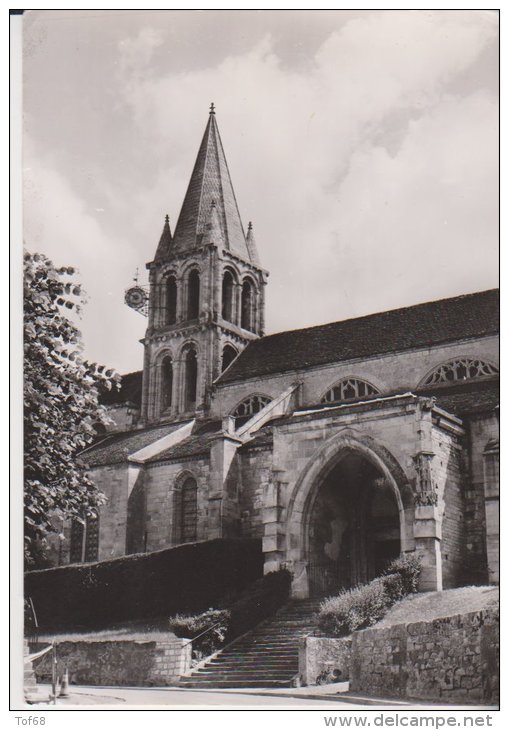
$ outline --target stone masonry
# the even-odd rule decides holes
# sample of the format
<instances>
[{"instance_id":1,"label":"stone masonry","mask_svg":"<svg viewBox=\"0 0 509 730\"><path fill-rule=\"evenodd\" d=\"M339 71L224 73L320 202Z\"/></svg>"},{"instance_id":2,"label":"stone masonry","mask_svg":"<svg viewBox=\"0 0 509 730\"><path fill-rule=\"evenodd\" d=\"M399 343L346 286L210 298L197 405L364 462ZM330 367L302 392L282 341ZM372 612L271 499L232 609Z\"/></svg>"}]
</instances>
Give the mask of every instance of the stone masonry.
<instances>
[{"instance_id":1,"label":"stone masonry","mask_svg":"<svg viewBox=\"0 0 509 730\"><path fill-rule=\"evenodd\" d=\"M169 633L163 636L158 635L156 639L151 639L149 635L142 639L114 638L87 640L67 640L56 643L56 648L59 677L66 667L69 672L69 680L71 684L138 686L171 686L191 668L191 645L188 640L178 638ZM44 657L35 661L35 672L38 682L51 682L51 663ZM31 646L33 652L43 648L46 644L40 642Z\"/></svg>"},{"instance_id":2,"label":"stone masonry","mask_svg":"<svg viewBox=\"0 0 509 730\"><path fill-rule=\"evenodd\" d=\"M497 704L499 699L499 615L496 609L486 609L480 611L422 622L368 629L353 633L352 638L352 657L350 673L350 690L370 695L452 703Z\"/></svg>"}]
</instances>

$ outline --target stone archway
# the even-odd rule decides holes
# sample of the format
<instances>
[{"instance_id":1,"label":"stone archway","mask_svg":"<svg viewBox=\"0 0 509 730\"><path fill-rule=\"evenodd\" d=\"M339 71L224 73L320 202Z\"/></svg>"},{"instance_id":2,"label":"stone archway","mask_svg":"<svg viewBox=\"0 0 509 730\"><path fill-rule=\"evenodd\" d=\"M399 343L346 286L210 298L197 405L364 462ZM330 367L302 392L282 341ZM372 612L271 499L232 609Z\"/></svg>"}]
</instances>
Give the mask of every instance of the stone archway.
<instances>
[{"instance_id":1,"label":"stone archway","mask_svg":"<svg viewBox=\"0 0 509 730\"><path fill-rule=\"evenodd\" d=\"M295 486L288 507L287 536L287 561L292 567L294 578L293 592L295 596L322 595L369 580L379 574L388 560L403 551L413 550L415 546L413 535L414 505L413 493L402 469L389 451L369 437L342 433L329 440L310 461Z\"/></svg>"}]
</instances>

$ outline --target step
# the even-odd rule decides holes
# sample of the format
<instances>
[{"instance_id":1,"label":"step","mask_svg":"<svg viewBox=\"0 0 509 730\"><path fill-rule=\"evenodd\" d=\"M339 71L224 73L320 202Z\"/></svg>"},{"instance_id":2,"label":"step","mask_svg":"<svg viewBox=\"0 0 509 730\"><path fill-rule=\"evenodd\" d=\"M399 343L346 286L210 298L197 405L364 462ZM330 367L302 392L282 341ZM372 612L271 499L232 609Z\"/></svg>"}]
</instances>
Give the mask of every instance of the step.
<instances>
[{"instance_id":1,"label":"step","mask_svg":"<svg viewBox=\"0 0 509 730\"><path fill-rule=\"evenodd\" d=\"M287 687L291 686L291 678L285 681L274 679L238 679L234 680L222 679L215 680L211 679L204 679L202 682L196 681L194 677L185 677L179 681L179 687L187 687L190 689L203 689L208 686L211 689L232 689L236 687L242 688L243 687Z\"/></svg>"},{"instance_id":2,"label":"step","mask_svg":"<svg viewBox=\"0 0 509 730\"><path fill-rule=\"evenodd\" d=\"M264 672L263 670L255 671L232 670L227 672L208 671L203 668L196 673L191 674L190 678L194 679L233 680L233 679L246 680L251 679L256 680L260 679L283 680L290 678L296 673L290 670L278 672Z\"/></svg>"},{"instance_id":3,"label":"step","mask_svg":"<svg viewBox=\"0 0 509 730\"><path fill-rule=\"evenodd\" d=\"M214 659L207 663L207 666L220 668L229 667L235 667L240 665L247 668L252 667L254 668L263 667L268 671L272 669L277 669L281 667L294 666L298 666L298 656L288 658L288 660L275 660L269 661L262 659L246 659L241 657L237 659Z\"/></svg>"},{"instance_id":4,"label":"step","mask_svg":"<svg viewBox=\"0 0 509 730\"><path fill-rule=\"evenodd\" d=\"M298 651L298 643L289 643L285 645L280 644L276 645L269 642L262 642L255 644L245 645L236 649L236 650L233 654L238 654L246 652L246 651L276 655L280 654L285 655L290 652L291 653ZM232 652L228 652L230 655Z\"/></svg>"}]
</instances>

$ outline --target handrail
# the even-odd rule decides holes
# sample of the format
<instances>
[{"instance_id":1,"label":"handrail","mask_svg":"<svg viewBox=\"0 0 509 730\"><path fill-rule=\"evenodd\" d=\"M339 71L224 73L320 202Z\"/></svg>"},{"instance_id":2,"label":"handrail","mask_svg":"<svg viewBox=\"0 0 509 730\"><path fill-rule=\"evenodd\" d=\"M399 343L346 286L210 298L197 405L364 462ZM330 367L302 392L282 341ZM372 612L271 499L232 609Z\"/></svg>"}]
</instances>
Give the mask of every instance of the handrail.
<instances>
[{"instance_id":1,"label":"handrail","mask_svg":"<svg viewBox=\"0 0 509 730\"><path fill-rule=\"evenodd\" d=\"M186 646L191 643L198 638L206 634L214 628L224 622L218 621L210 627L193 637L187 642L182 646Z\"/></svg>"}]
</instances>

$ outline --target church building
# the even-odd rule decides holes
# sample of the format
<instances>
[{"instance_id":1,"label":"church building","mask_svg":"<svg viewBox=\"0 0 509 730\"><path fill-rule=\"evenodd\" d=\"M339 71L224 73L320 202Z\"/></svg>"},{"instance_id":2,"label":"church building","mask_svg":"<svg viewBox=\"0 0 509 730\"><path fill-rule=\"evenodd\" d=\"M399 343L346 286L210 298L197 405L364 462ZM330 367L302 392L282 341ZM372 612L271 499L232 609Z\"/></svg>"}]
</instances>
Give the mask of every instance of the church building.
<instances>
[{"instance_id":1,"label":"church building","mask_svg":"<svg viewBox=\"0 0 509 730\"><path fill-rule=\"evenodd\" d=\"M74 525L61 549L60 563L95 561L221 537L261 538L266 573L284 566L292 572L294 597L318 596L374 578L394 556L415 551L423 560L420 590L436 590L474 583L497 583L499 543L498 338L498 290L485 291L313 327L265 335L265 290L269 276L258 256L253 225L243 226L212 106L179 218L173 233L167 216L153 260L148 264L149 294L137 286L126 293L126 302L147 314L142 371L123 376L122 388L103 397L115 425L82 454L95 483L108 498L97 519Z\"/></svg>"}]
</instances>

